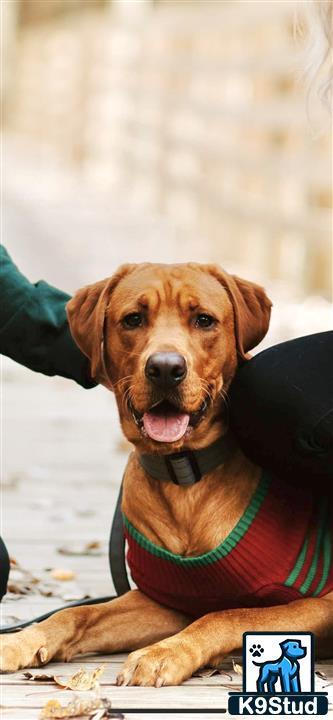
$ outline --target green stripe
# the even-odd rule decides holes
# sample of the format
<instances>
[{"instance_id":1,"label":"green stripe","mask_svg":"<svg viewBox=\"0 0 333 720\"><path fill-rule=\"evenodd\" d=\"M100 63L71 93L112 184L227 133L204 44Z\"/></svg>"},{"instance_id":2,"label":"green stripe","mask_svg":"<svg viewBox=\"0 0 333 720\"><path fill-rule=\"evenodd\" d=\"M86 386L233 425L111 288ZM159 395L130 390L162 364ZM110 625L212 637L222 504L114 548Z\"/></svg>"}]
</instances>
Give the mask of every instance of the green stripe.
<instances>
[{"instance_id":1,"label":"green stripe","mask_svg":"<svg viewBox=\"0 0 333 720\"><path fill-rule=\"evenodd\" d=\"M184 567L206 566L224 557L229 554L246 533L258 512L266 496L270 484L270 480L269 476L263 473L249 504L244 513L236 525L224 541L215 549L204 554L194 557L185 557L181 555L173 553L156 545L140 533L130 522L123 513L124 523L129 533L138 544L147 551L160 558L166 559Z\"/></svg>"},{"instance_id":2,"label":"green stripe","mask_svg":"<svg viewBox=\"0 0 333 720\"><path fill-rule=\"evenodd\" d=\"M327 516L327 505L322 504L320 510L319 524L319 528L317 536L315 549L311 565L307 575L303 583L299 589L300 593L305 594L307 593L312 583L317 571L321 545L324 533Z\"/></svg>"},{"instance_id":3,"label":"green stripe","mask_svg":"<svg viewBox=\"0 0 333 720\"><path fill-rule=\"evenodd\" d=\"M331 541L331 528L327 526L324 540L323 553L323 568L322 577L316 589L313 593L313 597L319 595L325 587L328 577L331 565L332 554Z\"/></svg>"},{"instance_id":4,"label":"green stripe","mask_svg":"<svg viewBox=\"0 0 333 720\"><path fill-rule=\"evenodd\" d=\"M297 559L294 567L284 584L289 587L293 586L302 570L305 560L307 553L309 543L309 539L310 529Z\"/></svg>"}]
</instances>

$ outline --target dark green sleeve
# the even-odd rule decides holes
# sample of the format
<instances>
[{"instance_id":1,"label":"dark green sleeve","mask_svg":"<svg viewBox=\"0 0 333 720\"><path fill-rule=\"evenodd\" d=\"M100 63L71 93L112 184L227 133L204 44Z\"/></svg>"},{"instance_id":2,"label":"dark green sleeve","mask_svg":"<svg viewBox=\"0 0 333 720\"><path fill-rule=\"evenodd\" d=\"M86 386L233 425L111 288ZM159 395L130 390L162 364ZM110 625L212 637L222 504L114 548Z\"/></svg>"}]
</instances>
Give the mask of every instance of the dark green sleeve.
<instances>
[{"instance_id":1,"label":"dark green sleeve","mask_svg":"<svg viewBox=\"0 0 333 720\"><path fill-rule=\"evenodd\" d=\"M72 379L85 388L95 387L90 375L89 362L76 345L70 333L67 321L65 306L71 296L41 280L33 285L20 272L11 259L5 248L0 246L0 287L1 293L0 316L0 352L32 370L51 376L58 375Z\"/></svg>"}]
</instances>

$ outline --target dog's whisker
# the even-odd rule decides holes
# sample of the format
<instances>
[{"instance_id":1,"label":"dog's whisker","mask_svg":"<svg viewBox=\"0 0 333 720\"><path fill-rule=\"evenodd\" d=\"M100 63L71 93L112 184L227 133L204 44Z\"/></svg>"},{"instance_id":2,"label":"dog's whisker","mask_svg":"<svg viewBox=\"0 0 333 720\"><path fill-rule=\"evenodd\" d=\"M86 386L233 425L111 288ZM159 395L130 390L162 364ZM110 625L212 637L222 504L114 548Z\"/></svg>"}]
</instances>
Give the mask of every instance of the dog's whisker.
<instances>
[{"instance_id":1,"label":"dog's whisker","mask_svg":"<svg viewBox=\"0 0 333 720\"><path fill-rule=\"evenodd\" d=\"M119 379L115 384L114 382L114 387L117 388L121 389L124 384L134 378L134 375L132 374L125 376L124 377Z\"/></svg>"},{"instance_id":2,"label":"dog's whisker","mask_svg":"<svg viewBox=\"0 0 333 720\"><path fill-rule=\"evenodd\" d=\"M132 384L131 385L127 387L122 397L122 404L124 410L126 408L129 409L132 402L132 392L135 386L136 385Z\"/></svg>"}]
</instances>

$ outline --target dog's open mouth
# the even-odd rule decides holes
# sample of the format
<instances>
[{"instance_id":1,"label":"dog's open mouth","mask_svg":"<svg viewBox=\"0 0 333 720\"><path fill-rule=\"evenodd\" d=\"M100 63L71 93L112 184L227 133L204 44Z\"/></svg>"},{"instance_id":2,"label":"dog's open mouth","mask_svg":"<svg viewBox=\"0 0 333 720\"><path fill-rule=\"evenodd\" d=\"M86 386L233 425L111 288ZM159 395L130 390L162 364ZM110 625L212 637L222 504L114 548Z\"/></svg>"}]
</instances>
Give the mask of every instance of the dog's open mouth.
<instances>
[{"instance_id":1,"label":"dog's open mouth","mask_svg":"<svg viewBox=\"0 0 333 720\"><path fill-rule=\"evenodd\" d=\"M183 437L189 435L192 429L199 423L203 416L207 407L207 401L203 402L198 411L192 413L188 413L184 410L178 407L168 400L163 400L158 403L153 405L150 409L141 414L131 404L131 410L135 421L145 435L158 442L163 442L170 443L178 441Z\"/></svg>"}]
</instances>

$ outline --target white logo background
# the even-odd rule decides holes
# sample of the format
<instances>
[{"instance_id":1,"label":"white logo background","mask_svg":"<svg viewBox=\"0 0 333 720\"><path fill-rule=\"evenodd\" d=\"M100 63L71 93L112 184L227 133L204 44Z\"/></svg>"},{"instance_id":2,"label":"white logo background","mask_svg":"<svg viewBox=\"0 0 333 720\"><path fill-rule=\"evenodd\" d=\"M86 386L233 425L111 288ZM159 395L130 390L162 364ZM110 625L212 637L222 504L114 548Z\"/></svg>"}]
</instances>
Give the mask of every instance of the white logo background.
<instances>
[{"instance_id":1,"label":"white logo background","mask_svg":"<svg viewBox=\"0 0 333 720\"><path fill-rule=\"evenodd\" d=\"M262 633L247 633L244 639L245 655L246 685L245 692L256 692L256 683L260 669L253 661L260 663L277 660L281 655L282 651L280 645L281 642L288 639L300 641L302 646L307 648L307 652L305 658L299 658L301 690L303 692L311 692L311 635L306 633L302 634L292 633L282 634L274 633L270 634ZM281 687L279 679L276 685L276 692L281 692ZM257 646L251 654L250 650L254 645ZM258 649L260 653L260 657L254 654Z\"/></svg>"}]
</instances>

